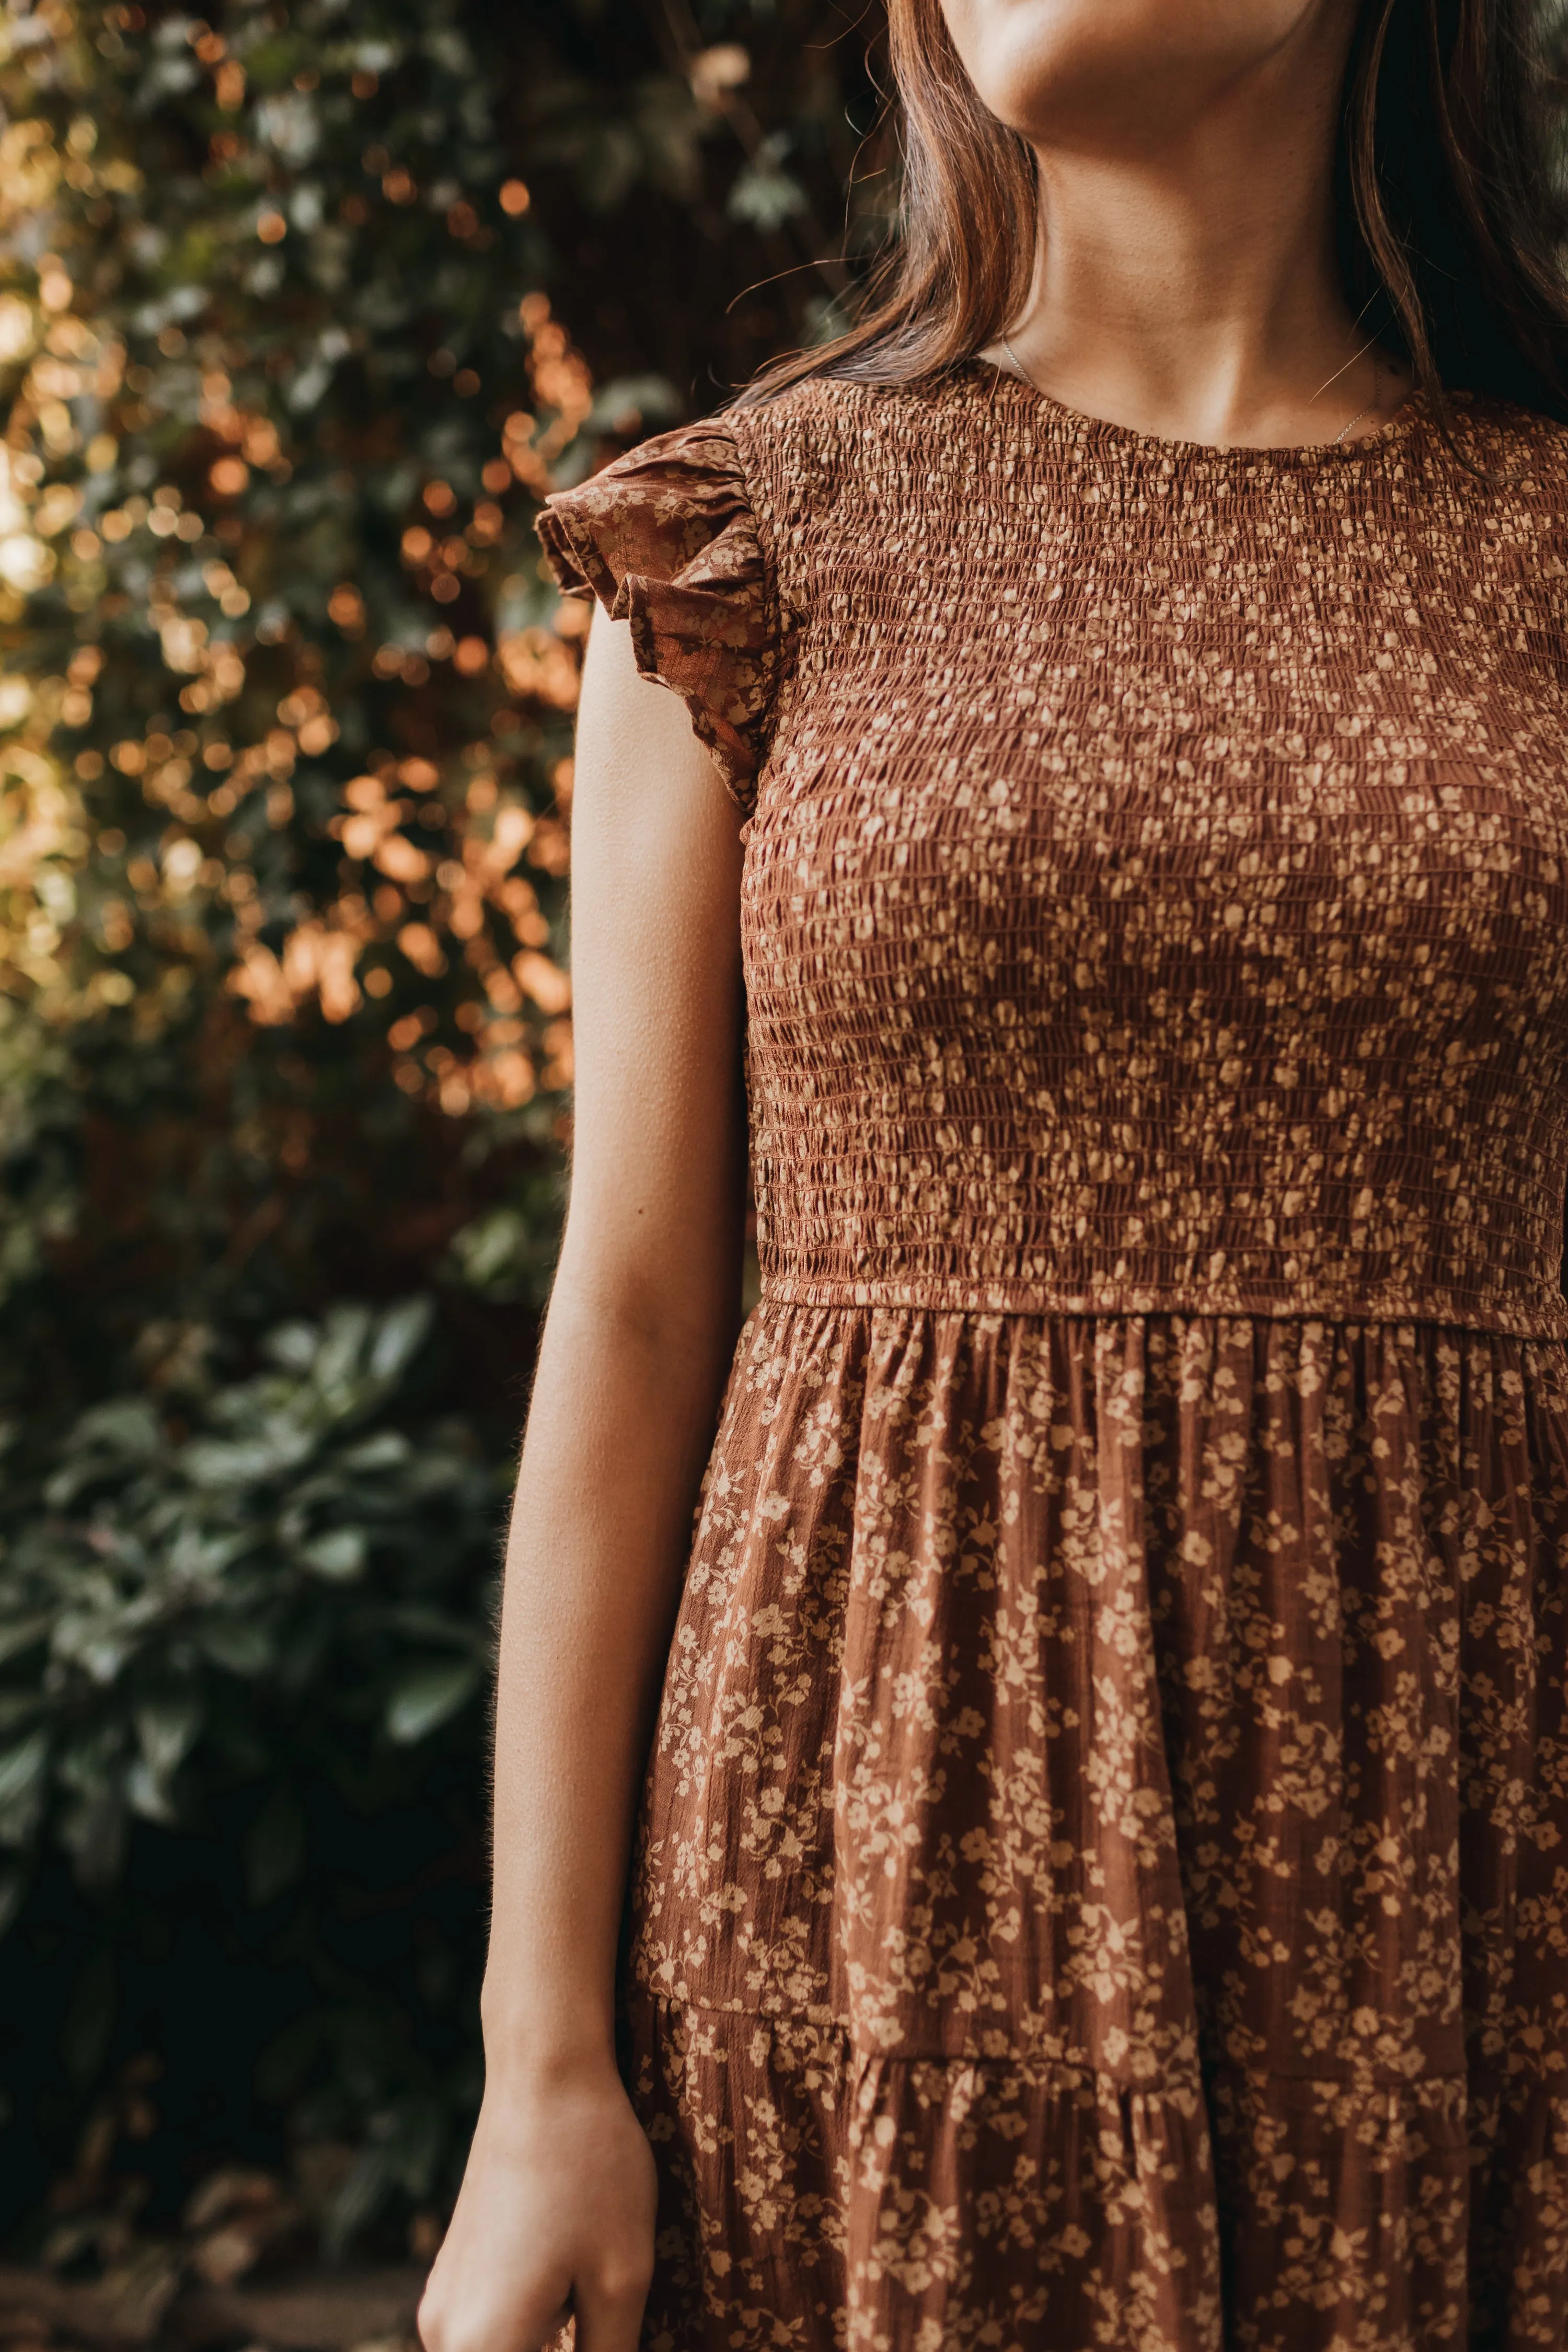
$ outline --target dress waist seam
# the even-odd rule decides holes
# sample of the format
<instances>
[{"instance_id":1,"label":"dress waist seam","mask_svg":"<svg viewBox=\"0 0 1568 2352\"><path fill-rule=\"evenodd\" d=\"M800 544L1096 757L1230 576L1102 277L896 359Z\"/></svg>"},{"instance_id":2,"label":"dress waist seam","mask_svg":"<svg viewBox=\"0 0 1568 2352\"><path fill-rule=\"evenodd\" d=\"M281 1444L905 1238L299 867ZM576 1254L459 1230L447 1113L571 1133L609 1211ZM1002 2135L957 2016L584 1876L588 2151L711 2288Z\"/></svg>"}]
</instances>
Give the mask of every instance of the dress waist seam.
<instances>
[{"instance_id":1,"label":"dress waist seam","mask_svg":"<svg viewBox=\"0 0 1568 2352\"><path fill-rule=\"evenodd\" d=\"M1538 1341L1568 1341L1568 1297L1556 1304L1482 1304L1449 1295L1419 1299L1324 1293L1298 1297L1244 1292L1231 1295L1110 1286L1089 1291L994 1284L793 1281L763 1276L759 1305L846 1312L894 1311L992 1318L1113 1319L1179 1318L1196 1320L1262 1319L1337 1325L1421 1326L1469 1330Z\"/></svg>"}]
</instances>

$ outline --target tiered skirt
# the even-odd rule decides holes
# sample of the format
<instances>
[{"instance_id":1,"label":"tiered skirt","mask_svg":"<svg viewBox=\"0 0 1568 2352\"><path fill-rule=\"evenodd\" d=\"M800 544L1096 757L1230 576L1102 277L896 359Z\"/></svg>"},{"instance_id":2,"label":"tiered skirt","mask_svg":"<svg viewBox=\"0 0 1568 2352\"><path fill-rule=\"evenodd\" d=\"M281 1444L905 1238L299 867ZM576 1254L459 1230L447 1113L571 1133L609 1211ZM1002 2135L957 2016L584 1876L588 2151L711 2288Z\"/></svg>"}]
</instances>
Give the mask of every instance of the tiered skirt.
<instances>
[{"instance_id":1,"label":"tiered skirt","mask_svg":"<svg viewBox=\"0 0 1568 2352\"><path fill-rule=\"evenodd\" d=\"M1517 2352L1568 2345L1568 1347L1475 1329L1243 1316L1032 1317L808 1307L765 1299L743 1331L705 1486L643 1805L624 1991L624 2066L661 2170L658 2264L644 2352Z\"/></svg>"}]
</instances>

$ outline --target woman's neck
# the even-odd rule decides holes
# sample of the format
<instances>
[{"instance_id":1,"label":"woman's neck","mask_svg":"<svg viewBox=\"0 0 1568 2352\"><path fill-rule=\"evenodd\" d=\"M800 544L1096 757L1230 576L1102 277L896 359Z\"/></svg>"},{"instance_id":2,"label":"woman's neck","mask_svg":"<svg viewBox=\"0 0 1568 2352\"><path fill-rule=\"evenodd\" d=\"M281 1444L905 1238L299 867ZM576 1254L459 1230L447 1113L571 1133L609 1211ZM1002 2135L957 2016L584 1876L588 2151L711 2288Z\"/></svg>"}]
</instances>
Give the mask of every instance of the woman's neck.
<instances>
[{"instance_id":1,"label":"woman's neck","mask_svg":"<svg viewBox=\"0 0 1568 2352\"><path fill-rule=\"evenodd\" d=\"M1005 340L1032 383L1066 404L1158 437L1232 446L1275 446L1332 440L1349 424L1352 436L1373 428L1406 397L1409 370L1372 346L1367 328L1353 319L1342 290L1335 252L1331 159L1338 78L1285 75L1275 105L1250 80L1193 116L1174 101L1168 131L1149 120L1139 139L1086 146L1039 145L1042 233L1032 298ZM1007 351L995 345L985 356L1007 365Z\"/></svg>"}]
</instances>

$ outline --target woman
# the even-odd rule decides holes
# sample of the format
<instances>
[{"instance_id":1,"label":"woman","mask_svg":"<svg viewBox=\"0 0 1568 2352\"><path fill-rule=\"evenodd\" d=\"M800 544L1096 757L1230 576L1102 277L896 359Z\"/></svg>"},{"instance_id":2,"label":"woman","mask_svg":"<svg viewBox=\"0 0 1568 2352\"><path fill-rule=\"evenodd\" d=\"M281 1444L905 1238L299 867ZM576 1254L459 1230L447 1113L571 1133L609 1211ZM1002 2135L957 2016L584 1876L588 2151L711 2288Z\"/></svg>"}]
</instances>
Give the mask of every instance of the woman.
<instances>
[{"instance_id":1,"label":"woman","mask_svg":"<svg viewBox=\"0 0 1568 2352\"><path fill-rule=\"evenodd\" d=\"M1568 2336L1568 1309L1558 1280L1568 1148L1568 443L1557 422L1565 334L1522 15L1476 0L893 0L910 168L902 257L858 331L552 502L544 545L566 592L595 594L575 783L574 942L580 1078L572 1208L522 1459L501 1634L488 2092L460 2200L420 2314L428 2352L520 2352L574 2313L579 2352L757 2352L1562 2347ZM738 1343L743 1024L763 1296Z\"/></svg>"}]
</instances>

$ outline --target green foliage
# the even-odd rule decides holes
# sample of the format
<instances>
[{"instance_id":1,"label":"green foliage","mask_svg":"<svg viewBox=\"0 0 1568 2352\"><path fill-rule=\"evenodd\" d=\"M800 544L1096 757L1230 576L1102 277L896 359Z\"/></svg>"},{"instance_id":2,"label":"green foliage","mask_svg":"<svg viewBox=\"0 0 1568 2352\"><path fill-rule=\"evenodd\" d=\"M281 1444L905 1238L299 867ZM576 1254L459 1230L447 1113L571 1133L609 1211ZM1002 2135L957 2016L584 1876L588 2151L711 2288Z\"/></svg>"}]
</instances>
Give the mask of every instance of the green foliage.
<instances>
[{"instance_id":1,"label":"green foliage","mask_svg":"<svg viewBox=\"0 0 1568 2352\"><path fill-rule=\"evenodd\" d=\"M248 1867L259 1900L278 1893L300 1863L299 1810L279 1801L303 1774L358 1789L384 1743L411 1748L476 1700L488 1656L478 1563L493 1549L501 1503L497 1476L461 1425L398 1425L410 1364L428 1328L428 1307L416 1301L376 1314L340 1306L319 1326L295 1321L268 1335L263 1370L246 1381L207 1384L198 1364L179 1434L143 1392L96 1403L66 1432L47 1464L13 1463L4 1491L5 1575L0 1586L0 1845L19 1857L6 1883L14 1890L41 1839L58 1839L89 1888L118 1876L132 1815L169 1827L199 1827L204 1808L232 1785L264 1781L275 1799L258 1817Z\"/></svg>"},{"instance_id":2,"label":"green foliage","mask_svg":"<svg viewBox=\"0 0 1568 2352\"><path fill-rule=\"evenodd\" d=\"M558 797L574 677L531 532L536 495L589 410L588 383L536 294L533 319L548 338L543 400L522 313L540 270L537 231L509 210L493 84L462 24L426 0L366 11L310 1L293 13L240 5L216 28L174 13L132 35L133 10L53 14L51 37L14 37L8 398L13 500L21 514L0 619L11 672L32 689L9 704L15 744L45 750L69 800L54 816L49 882L9 923L16 980L73 1031L73 1058L89 1114L161 1131L140 1194L163 1315L261 1317L331 1288L345 1224L370 1264L404 1255L330 1129L352 1122L447 1176L458 1118L465 1169L499 1154L498 1186L554 1150L565 989L550 952L566 855ZM12 791L40 835L38 782L23 760ZM257 1217L275 1239L265 1257L230 1244ZM325 1156L348 1184L310 1181Z\"/></svg>"},{"instance_id":3,"label":"green foliage","mask_svg":"<svg viewBox=\"0 0 1568 2352\"><path fill-rule=\"evenodd\" d=\"M329 2229L334 2243L452 2192L478 2087L476 1990L484 1934L485 1697L500 1515L560 1213L570 1064L563 916L578 625L542 577L531 529L538 498L832 320L844 187L862 157L853 242L875 236L884 185L862 143L876 101L832 0L534 0L503 12L463 0L227 0L200 19L172 6L11 1L0 30L0 1913L13 2001L37 2021L0 2084L0 2217L33 2210L92 2116L89 2207L122 2158L163 2218L182 2208L193 2150L279 2161L283 2141L347 2149Z\"/></svg>"},{"instance_id":4,"label":"green foliage","mask_svg":"<svg viewBox=\"0 0 1568 2352\"><path fill-rule=\"evenodd\" d=\"M14 1429L0 1517L0 1903L14 1917L51 1845L62 1850L81 1888L101 1900L121 1880L133 1822L210 1840L238 1825L237 1894L285 1923L272 1941L303 1965L314 1996L261 2054L264 2077L319 2136L351 2135L362 2147L333 2209L334 2234L345 2237L391 2187L427 2199L458 2137L464 2075L442 2087L432 2067L410 2066L385 1983L354 1982L311 1933L312 1826L324 1791L352 1818L398 1811L437 1747L470 1772L489 1662L503 1480L462 1423L420 1411L415 1378L428 1339L429 1306L415 1300L376 1314L341 1306L318 1325L294 1321L268 1335L258 1373L224 1383L196 1357L176 1425L142 1392L108 1399L85 1412L42 1463L18 1459ZM112 2040L114 1979L102 1946L89 1955L63 2034L63 2055L79 2074L97 2074Z\"/></svg>"},{"instance_id":5,"label":"green foliage","mask_svg":"<svg viewBox=\"0 0 1568 2352\"><path fill-rule=\"evenodd\" d=\"M80 1118L69 1086L69 1056L68 1042L41 1019L31 1003L0 997L0 1307L44 1274L50 1246L63 1241L75 1226L78 1210L75 1139Z\"/></svg>"}]
</instances>

